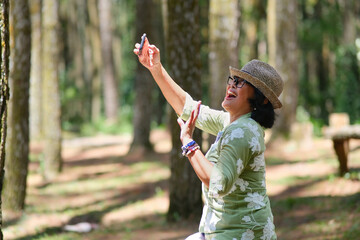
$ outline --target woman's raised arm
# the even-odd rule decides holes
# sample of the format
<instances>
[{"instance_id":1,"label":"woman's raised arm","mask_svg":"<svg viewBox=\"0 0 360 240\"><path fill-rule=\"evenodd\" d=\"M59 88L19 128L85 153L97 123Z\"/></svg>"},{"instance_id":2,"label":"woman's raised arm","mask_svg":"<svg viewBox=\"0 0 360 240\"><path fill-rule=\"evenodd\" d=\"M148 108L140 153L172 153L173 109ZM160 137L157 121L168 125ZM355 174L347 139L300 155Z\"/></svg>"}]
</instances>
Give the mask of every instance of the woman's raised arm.
<instances>
[{"instance_id":1,"label":"woman's raised arm","mask_svg":"<svg viewBox=\"0 0 360 240\"><path fill-rule=\"evenodd\" d=\"M160 89L167 101L172 107L178 115L181 115L185 104L186 97L186 93L170 76L162 65L160 59L160 52L158 48L154 45L150 45L148 40L146 37L141 54L139 54L139 50L140 44L138 43L135 44L135 48L133 51L138 57L141 64L147 68L148 68Z\"/></svg>"}]
</instances>

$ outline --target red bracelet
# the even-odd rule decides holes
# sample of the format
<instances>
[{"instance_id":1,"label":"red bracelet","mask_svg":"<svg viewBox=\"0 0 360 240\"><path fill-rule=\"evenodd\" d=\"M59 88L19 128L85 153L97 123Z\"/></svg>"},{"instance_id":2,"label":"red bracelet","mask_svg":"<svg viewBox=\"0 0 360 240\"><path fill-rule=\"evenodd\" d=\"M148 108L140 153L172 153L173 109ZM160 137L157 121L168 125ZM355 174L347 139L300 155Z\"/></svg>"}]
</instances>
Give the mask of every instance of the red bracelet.
<instances>
[{"instance_id":1,"label":"red bracelet","mask_svg":"<svg viewBox=\"0 0 360 240\"><path fill-rule=\"evenodd\" d=\"M195 151L200 149L200 146L196 144L195 146L191 148L186 152L186 156L188 157L192 152L196 152Z\"/></svg>"}]
</instances>

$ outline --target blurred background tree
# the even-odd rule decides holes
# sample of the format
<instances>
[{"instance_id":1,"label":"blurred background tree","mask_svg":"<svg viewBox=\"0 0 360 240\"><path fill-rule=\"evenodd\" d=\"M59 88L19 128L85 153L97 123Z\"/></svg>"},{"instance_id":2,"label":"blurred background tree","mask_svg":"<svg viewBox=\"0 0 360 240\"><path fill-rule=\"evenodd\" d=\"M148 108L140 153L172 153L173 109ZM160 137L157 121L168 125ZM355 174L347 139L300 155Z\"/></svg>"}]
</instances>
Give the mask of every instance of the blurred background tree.
<instances>
[{"instance_id":1,"label":"blurred background tree","mask_svg":"<svg viewBox=\"0 0 360 240\"><path fill-rule=\"evenodd\" d=\"M267 17L267 25L269 64L273 66L278 71L284 82L284 88L280 98L282 102L283 106L274 126L274 130L279 134L285 135L289 133L292 125L295 120L299 88L298 81L298 40L297 36L298 6L298 1L294 0L268 0Z\"/></svg>"},{"instance_id":2,"label":"blurred background tree","mask_svg":"<svg viewBox=\"0 0 360 240\"><path fill-rule=\"evenodd\" d=\"M209 94L211 97L209 102L209 106L215 109L222 109L221 104L224 98L224 93L226 89L226 85L225 83L229 74L229 66L238 66L239 62L239 48L240 26L240 6L238 0L210 0L209 17L209 72L210 84ZM209 136L208 140L210 145L215 141L216 136Z\"/></svg>"},{"instance_id":3,"label":"blurred background tree","mask_svg":"<svg viewBox=\"0 0 360 240\"><path fill-rule=\"evenodd\" d=\"M195 99L201 99L201 68L200 45L200 12L198 0L185 1L179 0L169 0L167 3L168 24L167 35L167 56L169 67L169 72L181 87ZM175 220L192 217L199 218L201 214L202 204L200 183L189 161L184 161L181 149L182 144L179 138L180 134L180 129L176 119L179 117L172 111L169 124L172 137L172 149L170 159L171 164L170 191L170 204L168 214L168 220ZM194 140L201 145L202 140L200 132L198 130L194 132Z\"/></svg>"},{"instance_id":4,"label":"blurred background tree","mask_svg":"<svg viewBox=\"0 0 360 240\"><path fill-rule=\"evenodd\" d=\"M30 102L29 107L30 111L29 116L30 114L29 124L30 138L34 140L40 140L42 136L42 93L41 88L42 82L41 78L42 68L42 51L41 10L41 0L36 0L32 1L29 1L29 5L31 17L31 59L30 82Z\"/></svg>"},{"instance_id":5,"label":"blurred background tree","mask_svg":"<svg viewBox=\"0 0 360 240\"><path fill-rule=\"evenodd\" d=\"M155 84L149 71L142 66L140 62L137 62L135 81L135 96L133 122L134 127L133 130L133 141L131 147L131 151L151 151L153 147L150 141L150 137L151 117L153 109L152 104L153 91ZM158 45L155 40L156 38L155 26L154 26L157 13L156 9L160 8L160 4L155 3L153 0L136 0L136 17L137 21L136 28L136 36L142 36L142 34L147 33L148 37L152 44ZM143 10L147 8L147 12ZM139 37L137 41L140 41Z\"/></svg>"},{"instance_id":6,"label":"blurred background tree","mask_svg":"<svg viewBox=\"0 0 360 240\"><path fill-rule=\"evenodd\" d=\"M59 66L61 53L59 46L59 32L60 28L59 21L59 9L60 5L58 0L52 1L43 1L42 6L42 71L42 97L43 105L42 116L44 149L43 176L47 181L53 180L62 169L61 146L62 135L61 130L61 114L59 80Z\"/></svg>"}]
</instances>

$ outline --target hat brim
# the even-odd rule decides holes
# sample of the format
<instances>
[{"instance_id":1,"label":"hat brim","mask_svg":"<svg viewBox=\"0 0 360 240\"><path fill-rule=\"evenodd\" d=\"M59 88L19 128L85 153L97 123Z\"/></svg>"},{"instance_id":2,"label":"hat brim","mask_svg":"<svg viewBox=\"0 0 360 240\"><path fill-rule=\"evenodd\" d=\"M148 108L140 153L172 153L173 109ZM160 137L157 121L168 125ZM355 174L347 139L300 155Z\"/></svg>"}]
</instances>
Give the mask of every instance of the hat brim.
<instances>
[{"instance_id":1,"label":"hat brim","mask_svg":"<svg viewBox=\"0 0 360 240\"><path fill-rule=\"evenodd\" d=\"M261 81L257 78L245 72L230 66L229 69L231 77L232 76L237 76L244 79L255 87L260 90L260 92L264 94L264 95L272 104L274 109L283 107L282 106L282 104L276 95L265 83Z\"/></svg>"}]
</instances>

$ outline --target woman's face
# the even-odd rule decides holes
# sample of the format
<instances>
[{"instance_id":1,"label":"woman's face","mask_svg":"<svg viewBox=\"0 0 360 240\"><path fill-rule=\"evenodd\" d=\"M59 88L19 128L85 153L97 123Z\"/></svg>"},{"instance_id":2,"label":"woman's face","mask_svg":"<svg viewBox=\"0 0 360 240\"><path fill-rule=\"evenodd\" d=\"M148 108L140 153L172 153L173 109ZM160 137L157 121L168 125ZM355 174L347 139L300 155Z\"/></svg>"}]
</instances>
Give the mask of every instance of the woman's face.
<instances>
[{"instance_id":1,"label":"woman's face","mask_svg":"<svg viewBox=\"0 0 360 240\"><path fill-rule=\"evenodd\" d=\"M222 107L228 112L229 112L232 119L234 120L243 115L252 111L251 106L248 100L249 99L254 97L254 89L250 84L242 82L242 78L238 81L234 81L236 82L230 80L228 85L227 85L225 97L222 103ZM237 85L234 83L238 82Z\"/></svg>"}]
</instances>

